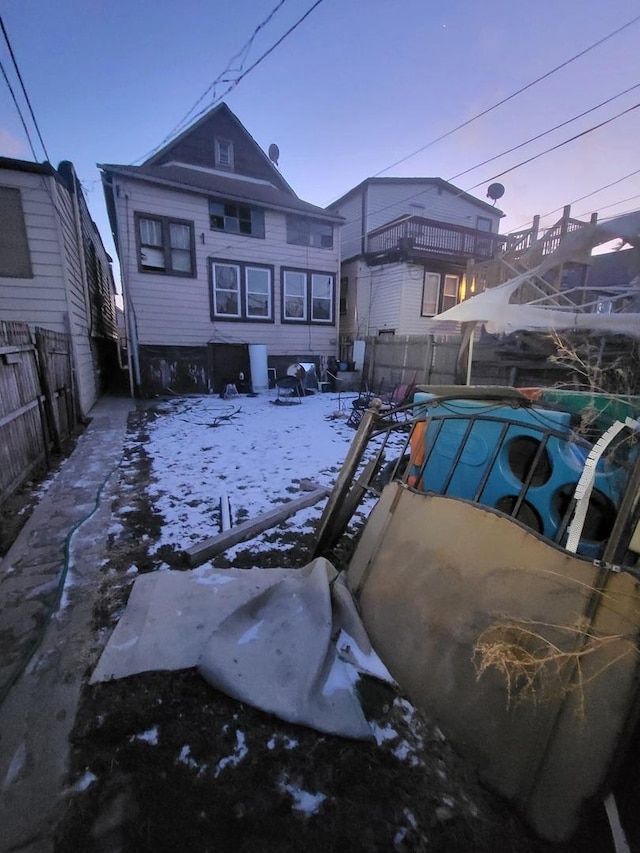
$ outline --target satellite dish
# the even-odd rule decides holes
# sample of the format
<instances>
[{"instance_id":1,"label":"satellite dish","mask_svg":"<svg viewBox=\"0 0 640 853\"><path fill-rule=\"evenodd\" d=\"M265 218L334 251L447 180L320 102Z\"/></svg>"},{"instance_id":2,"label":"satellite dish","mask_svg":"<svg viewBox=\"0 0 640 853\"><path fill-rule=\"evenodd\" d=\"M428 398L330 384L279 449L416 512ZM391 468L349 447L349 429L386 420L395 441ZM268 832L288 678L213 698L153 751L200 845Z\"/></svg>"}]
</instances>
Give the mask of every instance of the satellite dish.
<instances>
[{"instance_id":1,"label":"satellite dish","mask_svg":"<svg viewBox=\"0 0 640 853\"><path fill-rule=\"evenodd\" d=\"M499 183L492 183L488 188L487 193L487 197L491 198L494 202L494 203L504 195L505 189L503 185Z\"/></svg>"},{"instance_id":2,"label":"satellite dish","mask_svg":"<svg viewBox=\"0 0 640 853\"><path fill-rule=\"evenodd\" d=\"M273 143L269 146L268 153L269 158L277 167L280 154L279 148L277 144Z\"/></svg>"}]
</instances>

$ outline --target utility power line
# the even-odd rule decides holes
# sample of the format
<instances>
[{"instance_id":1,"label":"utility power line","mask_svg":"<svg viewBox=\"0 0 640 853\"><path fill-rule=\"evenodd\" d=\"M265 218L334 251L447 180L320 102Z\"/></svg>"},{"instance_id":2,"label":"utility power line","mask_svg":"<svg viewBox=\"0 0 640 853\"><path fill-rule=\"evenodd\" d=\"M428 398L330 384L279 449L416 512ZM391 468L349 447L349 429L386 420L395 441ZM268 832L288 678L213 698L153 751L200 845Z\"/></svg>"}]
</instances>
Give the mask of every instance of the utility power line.
<instances>
[{"instance_id":1,"label":"utility power line","mask_svg":"<svg viewBox=\"0 0 640 853\"><path fill-rule=\"evenodd\" d=\"M469 194L472 190L484 184L488 184L500 177L517 169L537 159L585 136L600 128L605 126L640 107L640 102L639 102L612 117L577 134L503 171L464 190L460 190L454 197L458 197ZM423 189L403 199L402 202L406 203L428 192L430 188ZM396 206L398 202L393 202L376 210L376 215L388 209ZM367 234L359 234L360 239Z\"/></svg>"},{"instance_id":2,"label":"utility power line","mask_svg":"<svg viewBox=\"0 0 640 853\"><path fill-rule=\"evenodd\" d=\"M163 145L183 128L188 122L190 117L197 107L207 96L212 91L215 99L215 89L218 84L224 82L231 82L223 76L233 72L232 66L235 61L241 58L240 65L238 71L240 74L244 69L244 65L248 53L254 41L258 34L271 20L286 1L287 0L279 0L278 4L274 7L266 18L257 25L250 37L240 50L229 60L225 68L203 93L185 115L163 140L159 147Z\"/></svg>"},{"instance_id":3,"label":"utility power line","mask_svg":"<svg viewBox=\"0 0 640 853\"><path fill-rule=\"evenodd\" d=\"M470 187L466 192L476 188L482 184L489 183L533 161L595 131L611 123L621 117L639 108L640 108L640 102L639 102L612 117L577 134L511 167L497 174Z\"/></svg>"},{"instance_id":4,"label":"utility power line","mask_svg":"<svg viewBox=\"0 0 640 853\"><path fill-rule=\"evenodd\" d=\"M639 21L640 21L640 14L613 31L563 62L519 89L446 132L376 173L373 177L378 177L398 165L415 156L430 147L443 140L516 97L570 64Z\"/></svg>"},{"instance_id":5,"label":"utility power line","mask_svg":"<svg viewBox=\"0 0 640 853\"><path fill-rule=\"evenodd\" d=\"M638 83L586 110L569 119L562 122L549 129L530 138L508 149L458 173L447 180L452 181L506 155L522 148L534 141L536 141L565 126L589 114L640 87L640 83Z\"/></svg>"},{"instance_id":6,"label":"utility power line","mask_svg":"<svg viewBox=\"0 0 640 853\"><path fill-rule=\"evenodd\" d=\"M0 59L0 69L7 85L11 96L19 116L32 153L35 162L38 160L31 137L24 118L23 114L12 87L3 64Z\"/></svg>"},{"instance_id":7,"label":"utility power line","mask_svg":"<svg viewBox=\"0 0 640 853\"><path fill-rule=\"evenodd\" d=\"M8 34L1 15L0 16L0 26L11 57L16 74L18 79L36 131L47 161L50 161L50 159L42 136L20 71L17 62ZM17 101L9 83L5 69L2 67L2 72L9 87L13 99L28 137L30 146L35 160L37 159L31 140L28 134L24 120L18 106Z\"/></svg>"},{"instance_id":8,"label":"utility power line","mask_svg":"<svg viewBox=\"0 0 640 853\"><path fill-rule=\"evenodd\" d=\"M250 66L240 74L222 94L214 99L208 106L201 110L191 117L190 122L196 121L201 116L218 104L250 73L286 39L291 34L300 26L303 22L324 0L317 0L271 47L270 47ZM135 161L145 160L152 156L173 138L173 132L157 146L147 154ZM199 99L197 103L201 101L211 89L211 86L205 94Z\"/></svg>"},{"instance_id":9,"label":"utility power line","mask_svg":"<svg viewBox=\"0 0 640 853\"><path fill-rule=\"evenodd\" d=\"M624 181L640 173L640 168L621 177L586 194L567 203L569 206L591 197ZM562 210L567 205L563 205L540 215L540 219L543 219ZM531 224L531 220L512 230L516 232L524 229ZM634 196L613 204L621 203L636 197ZM607 209L610 205L598 208L598 210ZM586 214L578 214L581 216Z\"/></svg>"}]
</instances>

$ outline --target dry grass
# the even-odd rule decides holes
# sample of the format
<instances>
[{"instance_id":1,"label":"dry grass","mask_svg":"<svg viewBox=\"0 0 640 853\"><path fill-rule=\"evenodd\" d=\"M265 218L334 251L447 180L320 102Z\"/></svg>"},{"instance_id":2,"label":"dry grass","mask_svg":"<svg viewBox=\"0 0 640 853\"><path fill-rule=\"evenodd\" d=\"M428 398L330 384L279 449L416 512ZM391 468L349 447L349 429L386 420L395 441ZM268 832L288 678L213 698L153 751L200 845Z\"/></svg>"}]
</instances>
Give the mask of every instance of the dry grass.
<instances>
[{"instance_id":1,"label":"dry grass","mask_svg":"<svg viewBox=\"0 0 640 853\"><path fill-rule=\"evenodd\" d=\"M481 634L474 646L473 661L478 679L491 669L497 670L505 680L508 707L528 702L537 704L555 702L573 694L577 697L575 707L578 716L582 718L586 715L584 688L629 654L637 654L638 650L632 639L624 635L597 636L588 626L577 623L570 625L557 625L521 619L507 619L492 625Z\"/></svg>"}]
</instances>

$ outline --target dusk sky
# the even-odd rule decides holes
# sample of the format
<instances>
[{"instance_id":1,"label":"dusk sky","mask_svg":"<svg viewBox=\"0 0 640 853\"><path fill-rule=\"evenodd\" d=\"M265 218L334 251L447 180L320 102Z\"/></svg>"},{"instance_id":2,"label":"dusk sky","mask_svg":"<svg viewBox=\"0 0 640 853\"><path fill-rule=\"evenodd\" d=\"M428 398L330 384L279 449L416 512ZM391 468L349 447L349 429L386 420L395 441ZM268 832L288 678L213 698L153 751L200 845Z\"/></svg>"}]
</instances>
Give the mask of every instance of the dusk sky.
<instances>
[{"instance_id":1,"label":"dusk sky","mask_svg":"<svg viewBox=\"0 0 640 853\"><path fill-rule=\"evenodd\" d=\"M554 68L640 15L639 0L539 0L536 4L506 0L438 0L322 0L306 19L223 99L265 151L273 141L280 147L280 170L301 198L324 207L365 178L373 175L442 177L484 199L489 182L496 174L640 103L640 20L541 82L461 130L386 171L388 167ZM232 79L251 65L314 5L315 0L179 0L0 0L0 10L52 164L71 159L87 192L87 198L108 250L114 255L96 163L136 163L158 146L198 102L194 115L207 107L231 85L223 82L198 101L273 9L281 5L225 78ZM542 225L552 225L564 204L573 203L572 214L582 218L597 210L602 218L640 208L640 172L581 202L577 199L640 169L640 108L498 179L507 190L498 204L506 214L500 228L504 232L526 226L535 214L547 214ZM34 159L4 78L0 77L0 156ZM610 103L523 148L456 178L458 174L615 96ZM23 110L39 161L45 159L19 88L7 46L0 37L0 58Z\"/></svg>"}]
</instances>

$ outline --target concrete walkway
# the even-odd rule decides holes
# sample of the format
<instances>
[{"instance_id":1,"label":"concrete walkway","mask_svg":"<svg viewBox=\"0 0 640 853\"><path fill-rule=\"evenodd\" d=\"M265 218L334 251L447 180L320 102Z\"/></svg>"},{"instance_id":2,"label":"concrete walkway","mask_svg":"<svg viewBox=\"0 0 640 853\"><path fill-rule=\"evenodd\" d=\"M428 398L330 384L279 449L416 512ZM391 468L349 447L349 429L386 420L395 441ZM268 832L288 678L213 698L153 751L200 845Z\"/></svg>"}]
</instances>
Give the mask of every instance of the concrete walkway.
<instances>
[{"instance_id":1,"label":"concrete walkway","mask_svg":"<svg viewBox=\"0 0 640 853\"><path fill-rule=\"evenodd\" d=\"M82 679L87 667L87 649L91 642L90 629L94 597L101 582L100 567L107 558L107 541L112 502L118 486L118 467L122 457L128 415L135 407L130 399L105 397L90 412L92 420L0 566L0 853L15 851L38 853L53 850L52 829L68 763L69 735L73 725Z\"/></svg>"}]
</instances>

